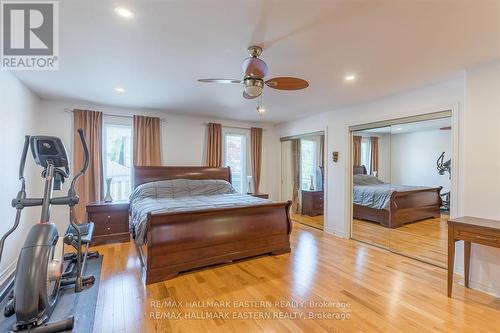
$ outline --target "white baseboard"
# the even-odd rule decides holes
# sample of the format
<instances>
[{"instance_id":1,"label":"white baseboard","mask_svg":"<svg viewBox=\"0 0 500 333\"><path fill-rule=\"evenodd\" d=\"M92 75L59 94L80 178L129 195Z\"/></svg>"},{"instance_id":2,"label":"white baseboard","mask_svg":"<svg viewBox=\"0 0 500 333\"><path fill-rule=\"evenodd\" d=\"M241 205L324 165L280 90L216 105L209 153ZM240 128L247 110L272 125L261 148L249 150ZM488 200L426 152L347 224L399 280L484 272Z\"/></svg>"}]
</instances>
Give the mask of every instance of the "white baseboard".
<instances>
[{"instance_id":1,"label":"white baseboard","mask_svg":"<svg viewBox=\"0 0 500 333\"><path fill-rule=\"evenodd\" d=\"M495 297L500 297L500 293L491 287L481 282L477 281L475 281L471 278L469 281L469 288L477 290L486 293ZM458 283L463 286L464 284L463 280L464 274L464 270L463 266L457 266L455 270L454 274L458 275L462 277L462 281Z\"/></svg>"}]
</instances>

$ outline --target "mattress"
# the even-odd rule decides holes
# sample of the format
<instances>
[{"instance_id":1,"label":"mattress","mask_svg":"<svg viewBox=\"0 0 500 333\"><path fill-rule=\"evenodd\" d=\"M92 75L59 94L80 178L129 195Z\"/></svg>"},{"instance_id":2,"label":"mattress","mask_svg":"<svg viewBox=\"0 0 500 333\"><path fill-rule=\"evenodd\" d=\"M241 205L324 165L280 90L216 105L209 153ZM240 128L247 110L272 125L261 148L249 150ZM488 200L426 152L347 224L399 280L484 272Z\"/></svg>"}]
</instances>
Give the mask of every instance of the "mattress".
<instances>
[{"instance_id":1,"label":"mattress","mask_svg":"<svg viewBox=\"0 0 500 333\"><path fill-rule=\"evenodd\" d=\"M353 180L353 203L361 206L378 209L390 210L390 200L392 193L396 191L399 192L411 191L421 189L427 189L430 187L418 186L397 185L383 182L375 177L367 175L354 175Z\"/></svg>"},{"instance_id":2,"label":"mattress","mask_svg":"<svg viewBox=\"0 0 500 333\"><path fill-rule=\"evenodd\" d=\"M156 214L195 211L217 208L226 208L251 206L269 203L269 200L238 193L233 188L230 183L222 180L179 180L161 181L143 184L136 188L130 198L130 215L129 222L134 234L134 239L137 244L142 245L147 242L147 217L148 213Z\"/></svg>"}]
</instances>

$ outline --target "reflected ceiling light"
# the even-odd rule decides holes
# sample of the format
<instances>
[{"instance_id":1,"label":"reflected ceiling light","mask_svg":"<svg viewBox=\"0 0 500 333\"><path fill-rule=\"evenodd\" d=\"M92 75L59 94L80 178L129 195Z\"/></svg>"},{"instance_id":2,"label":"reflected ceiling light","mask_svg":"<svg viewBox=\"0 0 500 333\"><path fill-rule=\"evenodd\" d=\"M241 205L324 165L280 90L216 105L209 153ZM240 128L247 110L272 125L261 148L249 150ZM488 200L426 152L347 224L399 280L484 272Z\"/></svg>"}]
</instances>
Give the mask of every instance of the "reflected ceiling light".
<instances>
[{"instance_id":1,"label":"reflected ceiling light","mask_svg":"<svg viewBox=\"0 0 500 333\"><path fill-rule=\"evenodd\" d=\"M134 15L132 11L126 8L122 7L119 7L115 8L115 13L120 16L124 18L133 18Z\"/></svg>"},{"instance_id":2,"label":"reflected ceiling light","mask_svg":"<svg viewBox=\"0 0 500 333\"><path fill-rule=\"evenodd\" d=\"M403 129L400 127L396 127L395 129L396 131L400 131Z\"/></svg>"},{"instance_id":3,"label":"reflected ceiling light","mask_svg":"<svg viewBox=\"0 0 500 333\"><path fill-rule=\"evenodd\" d=\"M353 74L349 74L351 75L346 75L344 78L345 81L347 82L351 82L355 80L356 78L357 77Z\"/></svg>"},{"instance_id":4,"label":"reflected ceiling light","mask_svg":"<svg viewBox=\"0 0 500 333\"><path fill-rule=\"evenodd\" d=\"M121 87L116 87L114 90L116 91L114 92L123 93L125 92L125 89Z\"/></svg>"}]
</instances>

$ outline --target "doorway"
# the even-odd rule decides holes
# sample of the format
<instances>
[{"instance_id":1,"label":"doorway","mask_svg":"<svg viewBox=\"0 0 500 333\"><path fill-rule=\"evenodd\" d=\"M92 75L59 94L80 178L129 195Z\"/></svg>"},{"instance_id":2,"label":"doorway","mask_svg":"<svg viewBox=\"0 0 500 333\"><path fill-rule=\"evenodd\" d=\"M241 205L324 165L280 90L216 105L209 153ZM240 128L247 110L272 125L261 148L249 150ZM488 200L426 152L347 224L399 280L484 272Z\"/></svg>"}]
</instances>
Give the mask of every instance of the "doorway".
<instances>
[{"instance_id":1,"label":"doorway","mask_svg":"<svg viewBox=\"0 0 500 333\"><path fill-rule=\"evenodd\" d=\"M447 259L447 222L450 215L452 186L452 120L450 111L412 118L408 118L382 123L363 125L351 129L352 175L351 189L352 209L351 238L364 242L441 267L446 267Z\"/></svg>"},{"instance_id":2,"label":"doorway","mask_svg":"<svg viewBox=\"0 0 500 333\"><path fill-rule=\"evenodd\" d=\"M321 131L297 136L281 138L281 196L282 200L288 200L292 201L291 214L291 219L296 222L315 228L322 230L324 229L324 187L325 181L324 158L324 132Z\"/></svg>"}]
</instances>

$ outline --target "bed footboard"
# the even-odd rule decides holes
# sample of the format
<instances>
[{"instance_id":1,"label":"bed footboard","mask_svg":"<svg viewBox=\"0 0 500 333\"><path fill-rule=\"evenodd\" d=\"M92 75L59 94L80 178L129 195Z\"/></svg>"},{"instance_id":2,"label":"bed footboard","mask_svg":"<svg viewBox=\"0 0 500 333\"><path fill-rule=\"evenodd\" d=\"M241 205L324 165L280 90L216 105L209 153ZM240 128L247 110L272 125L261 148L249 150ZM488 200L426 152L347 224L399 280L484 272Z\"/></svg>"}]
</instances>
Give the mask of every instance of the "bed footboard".
<instances>
[{"instance_id":1,"label":"bed footboard","mask_svg":"<svg viewBox=\"0 0 500 333\"><path fill-rule=\"evenodd\" d=\"M393 192L390 199L390 210L378 209L353 204L353 218L377 222L388 228L397 228L407 223L415 222L421 220L440 216L440 207L442 203L440 195L441 187L436 188L422 189L400 192Z\"/></svg>"},{"instance_id":2,"label":"bed footboard","mask_svg":"<svg viewBox=\"0 0 500 333\"><path fill-rule=\"evenodd\" d=\"M254 206L159 214L149 214L147 222L147 251L141 251L146 273L146 285L172 278L181 272L209 265L221 263L268 253L279 254L290 252L290 244L289 237L292 227L289 214L289 208L292 202L281 202Z\"/></svg>"},{"instance_id":3,"label":"bed footboard","mask_svg":"<svg viewBox=\"0 0 500 333\"><path fill-rule=\"evenodd\" d=\"M391 196L391 206L388 227L393 228L398 228L404 224L428 218L439 217L440 215L440 207L442 203L440 195L441 187L424 189L400 192L394 191Z\"/></svg>"}]
</instances>

